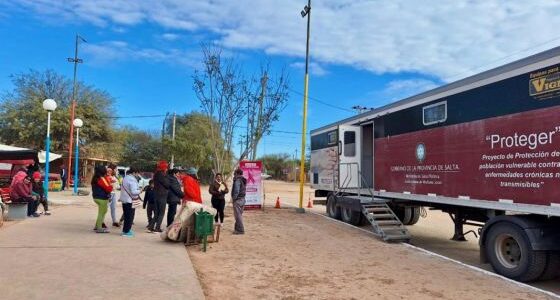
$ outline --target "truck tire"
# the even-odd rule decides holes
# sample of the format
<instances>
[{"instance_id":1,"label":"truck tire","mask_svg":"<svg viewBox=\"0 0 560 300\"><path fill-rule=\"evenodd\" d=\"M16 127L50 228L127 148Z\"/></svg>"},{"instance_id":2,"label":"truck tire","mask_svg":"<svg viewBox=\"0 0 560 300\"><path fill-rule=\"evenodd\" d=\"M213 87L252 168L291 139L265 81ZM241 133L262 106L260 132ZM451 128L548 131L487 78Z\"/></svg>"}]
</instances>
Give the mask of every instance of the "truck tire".
<instances>
[{"instance_id":1,"label":"truck tire","mask_svg":"<svg viewBox=\"0 0 560 300\"><path fill-rule=\"evenodd\" d=\"M544 272L547 260L547 256L545 251L536 251L532 249L529 239L523 229L513 223L505 222L500 222L491 227L488 232L485 247L486 255L494 270L499 274L518 281L525 282L533 281L539 278Z\"/></svg>"},{"instance_id":2,"label":"truck tire","mask_svg":"<svg viewBox=\"0 0 560 300\"><path fill-rule=\"evenodd\" d=\"M361 217L362 213L358 211L355 211L350 208L341 208L341 215L342 221L343 221L352 225L359 225L361 221Z\"/></svg>"},{"instance_id":3,"label":"truck tire","mask_svg":"<svg viewBox=\"0 0 560 300\"><path fill-rule=\"evenodd\" d=\"M327 205L326 207L328 216L332 218L340 220L341 218L341 211L340 207L337 207L336 204L336 198L333 194L329 194L327 198Z\"/></svg>"},{"instance_id":4,"label":"truck tire","mask_svg":"<svg viewBox=\"0 0 560 300\"><path fill-rule=\"evenodd\" d=\"M421 213L421 207L411 207L411 216L410 221L406 224L404 225L408 225L410 226L415 225L419 221Z\"/></svg>"},{"instance_id":5,"label":"truck tire","mask_svg":"<svg viewBox=\"0 0 560 300\"><path fill-rule=\"evenodd\" d=\"M397 217L403 224L403 225L407 225L408 221L409 223L411 218L412 217L410 207L406 206L402 207L403 206L397 206L391 209L393 210L393 211Z\"/></svg>"},{"instance_id":6,"label":"truck tire","mask_svg":"<svg viewBox=\"0 0 560 300\"><path fill-rule=\"evenodd\" d=\"M554 251L549 251L547 254L547 263L545 269L543 273L539 278L539 280L551 280L560 277L560 252Z\"/></svg>"}]
</instances>

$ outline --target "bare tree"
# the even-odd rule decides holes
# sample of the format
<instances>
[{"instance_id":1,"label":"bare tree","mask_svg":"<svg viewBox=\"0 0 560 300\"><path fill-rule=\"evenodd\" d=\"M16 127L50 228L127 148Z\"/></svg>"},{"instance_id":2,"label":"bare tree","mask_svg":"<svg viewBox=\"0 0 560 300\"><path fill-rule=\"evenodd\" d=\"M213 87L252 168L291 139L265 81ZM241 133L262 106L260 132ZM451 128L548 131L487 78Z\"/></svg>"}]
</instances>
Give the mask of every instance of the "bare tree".
<instances>
[{"instance_id":1,"label":"bare tree","mask_svg":"<svg viewBox=\"0 0 560 300\"><path fill-rule=\"evenodd\" d=\"M247 141L238 160L243 160L251 155L252 159L256 158L257 145L261 138L269 133L273 123L277 121L280 113L286 106L288 97L288 77L284 69L276 76L269 76L270 72L268 64L262 67L259 76L246 76L232 58L223 58L221 48L206 44L202 48L204 70L196 70L193 76L193 88L197 97L200 102L202 110L207 117L215 122L210 122L210 126L219 126L217 130L211 127L209 139L213 146L212 161L216 172L227 173L233 169L233 156L232 149L236 128L242 128L239 124L243 119L247 120Z\"/></svg>"},{"instance_id":2,"label":"bare tree","mask_svg":"<svg viewBox=\"0 0 560 300\"><path fill-rule=\"evenodd\" d=\"M246 98L251 100L248 106L248 113L247 117L248 123L248 142L240 158L241 160L248 156L253 160L257 158L257 150L258 144L263 137L269 135L273 124L278 121L280 112L286 107L289 95L289 83L288 76L284 68L278 74L270 76L270 64L261 67L259 79L261 84L255 89L248 89ZM253 78L252 82L255 83L257 80Z\"/></svg>"},{"instance_id":3,"label":"bare tree","mask_svg":"<svg viewBox=\"0 0 560 300\"><path fill-rule=\"evenodd\" d=\"M204 70L200 71L196 70L193 76L194 81L193 88L203 111L210 120L215 120L216 123L210 121L210 134L209 138L213 148L212 159L215 171L218 172L226 172L231 170L231 151L235 127L243 119L246 114L244 92L245 87L247 83L241 73L239 67L234 64L233 60L222 58L222 49L209 45L202 45ZM213 126L219 126L217 130ZM218 132L221 136L215 136Z\"/></svg>"}]
</instances>

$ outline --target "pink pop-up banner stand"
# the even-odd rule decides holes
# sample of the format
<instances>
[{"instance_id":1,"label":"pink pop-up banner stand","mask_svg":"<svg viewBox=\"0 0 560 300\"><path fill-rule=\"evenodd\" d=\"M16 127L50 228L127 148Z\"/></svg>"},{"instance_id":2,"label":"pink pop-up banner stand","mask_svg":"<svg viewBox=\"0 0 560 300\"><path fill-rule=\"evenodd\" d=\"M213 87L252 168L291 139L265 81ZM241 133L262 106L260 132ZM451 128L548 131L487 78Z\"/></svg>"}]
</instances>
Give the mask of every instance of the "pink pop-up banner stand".
<instances>
[{"instance_id":1,"label":"pink pop-up banner stand","mask_svg":"<svg viewBox=\"0 0 560 300\"><path fill-rule=\"evenodd\" d=\"M246 192L246 198L245 209L261 209L263 204L263 199L262 180L261 176L262 170L262 161L241 161L240 164L240 169L243 170L243 176L247 179Z\"/></svg>"}]
</instances>

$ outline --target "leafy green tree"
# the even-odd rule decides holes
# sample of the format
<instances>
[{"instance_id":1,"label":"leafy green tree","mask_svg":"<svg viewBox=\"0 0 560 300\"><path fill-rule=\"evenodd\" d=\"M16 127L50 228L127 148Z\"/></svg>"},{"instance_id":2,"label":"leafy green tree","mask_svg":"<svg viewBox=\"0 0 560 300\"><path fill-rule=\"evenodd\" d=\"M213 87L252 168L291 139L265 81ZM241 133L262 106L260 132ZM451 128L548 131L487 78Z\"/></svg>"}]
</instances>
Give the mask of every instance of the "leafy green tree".
<instances>
[{"instance_id":1,"label":"leafy green tree","mask_svg":"<svg viewBox=\"0 0 560 300\"><path fill-rule=\"evenodd\" d=\"M176 126L175 142L166 137L165 144L175 156L175 165L185 167L196 167L199 171L199 177L205 180L212 177L213 173L218 171L214 169L213 155L215 146L223 150L224 144L224 140L219 138L213 141L208 137L212 136L212 130L214 130L214 135L219 137L218 126L215 121L209 119L205 114L195 112L177 117ZM227 174L232 171L229 166L225 166L221 171ZM232 154L226 155L225 159L232 160Z\"/></svg>"},{"instance_id":2,"label":"leafy green tree","mask_svg":"<svg viewBox=\"0 0 560 300\"><path fill-rule=\"evenodd\" d=\"M117 160L121 165L128 166L134 165L143 171L151 171L155 170L157 161L161 159L162 155L162 146L161 139L154 135L137 129L132 127L125 127L115 131L115 142L112 144L114 150L121 155Z\"/></svg>"},{"instance_id":3,"label":"leafy green tree","mask_svg":"<svg viewBox=\"0 0 560 300\"><path fill-rule=\"evenodd\" d=\"M295 163L291 158L289 154L283 153L281 154L270 154L262 156L260 159L262 162L264 167L269 175L270 175L275 179L285 179L284 169L292 170Z\"/></svg>"},{"instance_id":4,"label":"leafy green tree","mask_svg":"<svg viewBox=\"0 0 560 300\"><path fill-rule=\"evenodd\" d=\"M40 71L31 70L26 73L22 73L11 76L14 89L0 95L0 141L13 145L38 149L44 147L47 123L47 114L42 107L42 102L48 98L54 99L59 107L51 115L51 148L53 152L64 153L68 148L68 144L70 117L69 111L72 92L72 81L52 70ZM86 152L97 143L110 142L111 135L112 120L108 117L112 115L114 99L105 91L84 84L80 82L77 86L77 101L76 116L84 121L84 126L80 131L80 139L84 146L81 150Z\"/></svg>"}]
</instances>

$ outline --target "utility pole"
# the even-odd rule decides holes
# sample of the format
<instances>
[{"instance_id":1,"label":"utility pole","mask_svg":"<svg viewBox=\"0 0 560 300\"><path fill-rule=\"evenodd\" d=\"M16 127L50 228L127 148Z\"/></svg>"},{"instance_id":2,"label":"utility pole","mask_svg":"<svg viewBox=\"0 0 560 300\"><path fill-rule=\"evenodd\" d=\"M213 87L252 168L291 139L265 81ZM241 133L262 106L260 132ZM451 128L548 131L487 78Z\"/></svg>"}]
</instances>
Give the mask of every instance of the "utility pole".
<instances>
[{"instance_id":1,"label":"utility pole","mask_svg":"<svg viewBox=\"0 0 560 300\"><path fill-rule=\"evenodd\" d=\"M308 81L309 75L308 71L309 61L309 53L310 31L311 5L311 0L308 0L308 3L301 12L302 17L307 17L307 27L306 50L305 72L304 83L304 96L303 107L302 142L302 146L300 166L300 175L299 198L299 206L296 211L304 214L305 210L303 207L303 199L305 176L305 155L306 141L307 119L308 91Z\"/></svg>"},{"instance_id":2,"label":"utility pole","mask_svg":"<svg viewBox=\"0 0 560 300\"><path fill-rule=\"evenodd\" d=\"M166 112L166 114L162 124L161 142L161 157L164 157L164 142L165 130L167 119L169 115L169 112Z\"/></svg>"},{"instance_id":3,"label":"utility pole","mask_svg":"<svg viewBox=\"0 0 560 300\"><path fill-rule=\"evenodd\" d=\"M239 138L239 142L238 143L240 146L240 160L241 158L241 157L243 153L244 150L243 145L243 141L244 137L242 134Z\"/></svg>"},{"instance_id":4,"label":"utility pole","mask_svg":"<svg viewBox=\"0 0 560 300\"><path fill-rule=\"evenodd\" d=\"M297 155L298 151L299 150L295 149L295 154L293 160L293 166L294 178L294 182L297 182L297 178L296 163Z\"/></svg>"},{"instance_id":5,"label":"utility pole","mask_svg":"<svg viewBox=\"0 0 560 300\"><path fill-rule=\"evenodd\" d=\"M174 147L175 141L176 123L176 114L174 111L173 115L172 128L172 141ZM171 153L172 151L171 160L171 164L170 162L171 168L174 168L174 148L173 146Z\"/></svg>"},{"instance_id":6,"label":"utility pole","mask_svg":"<svg viewBox=\"0 0 560 300\"><path fill-rule=\"evenodd\" d=\"M257 117L257 124L255 136L253 138L253 147L252 160L255 160L257 155L257 150L258 142L262 136L262 118L263 104L266 92L266 89L268 77L266 71L261 79L261 94L259 100L259 111Z\"/></svg>"},{"instance_id":7,"label":"utility pole","mask_svg":"<svg viewBox=\"0 0 560 300\"><path fill-rule=\"evenodd\" d=\"M78 63L84 63L82 59L78 58L78 51L79 41L88 42L78 34L76 34L75 41L75 54L74 58L67 58L68 62L74 63L73 81L73 85L72 100L70 114L70 127L68 153L68 161L66 174L70 174L72 158L74 125L73 123L75 118L76 100L76 92L77 86L76 87L77 68ZM66 181L66 186L68 186L68 181L71 176L67 176ZM48 176L48 174L45 175Z\"/></svg>"}]
</instances>

